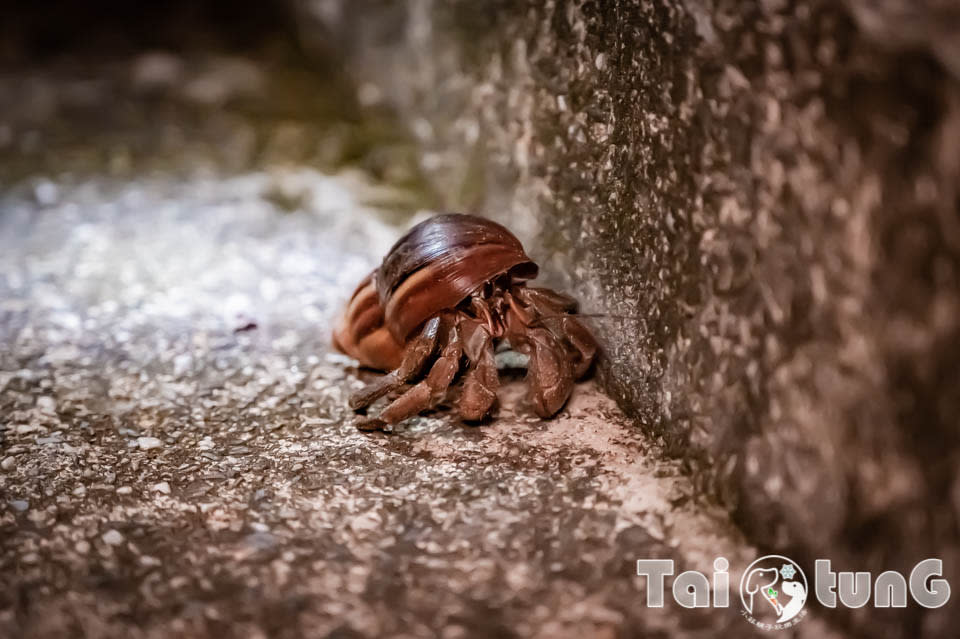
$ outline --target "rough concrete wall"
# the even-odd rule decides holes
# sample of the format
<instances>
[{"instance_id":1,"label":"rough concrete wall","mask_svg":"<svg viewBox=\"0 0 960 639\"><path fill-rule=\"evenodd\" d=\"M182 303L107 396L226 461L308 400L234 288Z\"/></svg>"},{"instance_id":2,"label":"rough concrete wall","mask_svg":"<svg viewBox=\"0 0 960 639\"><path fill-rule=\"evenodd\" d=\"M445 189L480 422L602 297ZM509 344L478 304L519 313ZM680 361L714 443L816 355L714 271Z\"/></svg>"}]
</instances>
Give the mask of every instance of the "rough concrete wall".
<instances>
[{"instance_id":1,"label":"rough concrete wall","mask_svg":"<svg viewBox=\"0 0 960 639\"><path fill-rule=\"evenodd\" d=\"M805 558L830 557L839 570L905 570L929 555L943 558L949 575L960 575L960 473L960 369L960 263L960 107L959 13L953 3L937 2L656 0L488 2L423 0L407 3L305 0L301 11L326 29L305 26L311 41L333 43L358 81L361 99L398 108L424 146L423 164L448 208L479 210L516 228L552 283L577 294L587 311L622 316L593 323L607 354L600 371L605 388L646 428L662 435L672 452L688 458L706 490L728 503L749 535L764 546ZM843 621L866 632L897 620L906 634L953 635L948 609L927 612L912 608L889 616L863 609Z\"/></svg>"}]
</instances>

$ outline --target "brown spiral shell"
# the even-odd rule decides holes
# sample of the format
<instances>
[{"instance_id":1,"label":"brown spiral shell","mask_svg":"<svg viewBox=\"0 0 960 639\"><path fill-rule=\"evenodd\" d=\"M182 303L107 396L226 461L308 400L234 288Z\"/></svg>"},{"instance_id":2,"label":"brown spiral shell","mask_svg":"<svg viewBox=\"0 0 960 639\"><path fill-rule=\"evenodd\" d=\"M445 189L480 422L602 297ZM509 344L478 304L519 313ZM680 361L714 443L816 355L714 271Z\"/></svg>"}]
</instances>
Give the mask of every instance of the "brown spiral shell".
<instances>
[{"instance_id":1,"label":"brown spiral shell","mask_svg":"<svg viewBox=\"0 0 960 639\"><path fill-rule=\"evenodd\" d=\"M392 247L375 275L376 286L386 325L397 342L402 343L428 319L445 309L452 309L485 283L508 272L517 279L534 279L539 268L526 254L520 241L506 228L488 219L462 214L445 214L433 217L415 226Z\"/></svg>"},{"instance_id":2,"label":"brown spiral shell","mask_svg":"<svg viewBox=\"0 0 960 639\"><path fill-rule=\"evenodd\" d=\"M332 344L340 351L355 358L364 366L382 370L391 370L399 366L402 353L402 345L396 341L385 325L384 315L374 283L375 270L362 280L351 297L346 310L334 331Z\"/></svg>"}]
</instances>

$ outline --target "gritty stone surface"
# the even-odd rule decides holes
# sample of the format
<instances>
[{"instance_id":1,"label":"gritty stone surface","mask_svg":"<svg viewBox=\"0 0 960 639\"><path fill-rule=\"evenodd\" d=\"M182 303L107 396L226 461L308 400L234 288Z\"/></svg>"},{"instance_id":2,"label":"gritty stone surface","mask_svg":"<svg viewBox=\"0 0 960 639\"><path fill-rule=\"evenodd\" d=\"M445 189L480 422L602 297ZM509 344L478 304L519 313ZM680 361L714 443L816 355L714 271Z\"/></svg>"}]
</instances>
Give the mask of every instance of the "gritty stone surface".
<instances>
[{"instance_id":1,"label":"gritty stone surface","mask_svg":"<svg viewBox=\"0 0 960 639\"><path fill-rule=\"evenodd\" d=\"M49 106L42 119L30 105L2 113L12 146L0 159L8 177L0 199L0 614L0 637L632 637L751 636L737 610L646 609L644 585L634 576L636 558L673 557L682 569L710 571L715 555L729 558L733 583L756 552L742 541L723 511L697 494L680 461L662 461L662 443L640 431L591 383L580 386L558 419L541 422L524 403L519 379L505 384L498 418L481 427L466 427L445 410L412 420L394 435L358 433L345 399L370 376L328 347L331 324L348 294L403 230L395 224L417 196L373 180L371 167L326 176L298 150L269 144L275 135L324 147L339 120L276 119L304 88L273 61L269 77L256 59L233 60L217 74L204 75L208 60L158 53L97 67L93 86L79 82L76 68L53 66L2 78L0 100L29 86L29 98ZM831 636L821 620L810 618L797 628L800 637Z\"/></svg>"},{"instance_id":2,"label":"gritty stone surface","mask_svg":"<svg viewBox=\"0 0 960 639\"><path fill-rule=\"evenodd\" d=\"M960 199L960 96L956 2L657 0L489 2L303 2L321 24L365 93L398 108L425 151L421 166L438 186L444 206L482 211L516 228L549 280L581 298L586 311L611 315L592 323L604 346L601 381L633 418L697 470L699 488L722 499L751 538L766 548L806 558L828 557L852 570L901 570L928 556L942 557L947 574L960 575L960 443L958 425L960 386ZM955 609L856 612L837 620L848 627L895 636L953 637L957 623Z\"/></svg>"}]
</instances>

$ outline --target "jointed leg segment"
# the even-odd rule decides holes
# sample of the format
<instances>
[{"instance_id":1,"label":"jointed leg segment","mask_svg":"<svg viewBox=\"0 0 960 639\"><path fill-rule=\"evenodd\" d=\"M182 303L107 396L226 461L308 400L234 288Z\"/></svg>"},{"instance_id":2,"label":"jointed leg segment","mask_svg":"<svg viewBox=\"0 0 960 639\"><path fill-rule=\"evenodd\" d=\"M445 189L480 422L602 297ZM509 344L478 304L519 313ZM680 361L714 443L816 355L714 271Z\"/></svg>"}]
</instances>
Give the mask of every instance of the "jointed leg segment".
<instances>
[{"instance_id":1,"label":"jointed leg segment","mask_svg":"<svg viewBox=\"0 0 960 639\"><path fill-rule=\"evenodd\" d=\"M438 339L443 345L439 356L433 363L425 378L407 390L384 409L379 418L365 420L357 426L365 430L375 430L382 429L387 425L392 425L435 406L442 400L460 367L460 360L463 352L457 323L449 316L435 318L439 323Z\"/></svg>"},{"instance_id":2,"label":"jointed leg segment","mask_svg":"<svg viewBox=\"0 0 960 639\"><path fill-rule=\"evenodd\" d=\"M485 417L496 400L496 393L499 386L499 374L495 363L493 337L485 323L478 320L466 319L461 322L465 352L471 363L471 367L466 374L458 408L461 415L466 421L479 421Z\"/></svg>"},{"instance_id":3,"label":"jointed leg segment","mask_svg":"<svg viewBox=\"0 0 960 639\"><path fill-rule=\"evenodd\" d=\"M549 289L524 287L517 289L517 297L532 308L536 313L536 321L549 329L551 333L560 340L573 361L573 377L577 380L586 374L596 355L597 346L591 334L572 313L577 309L577 302L573 298Z\"/></svg>"},{"instance_id":4,"label":"jointed leg segment","mask_svg":"<svg viewBox=\"0 0 960 639\"><path fill-rule=\"evenodd\" d=\"M351 397L349 403L352 410L362 410L381 397L401 387L415 377L423 368L426 361L436 349L437 345L438 333L440 329L440 318L436 317L426 323L418 336L411 341L404 351L403 358L400 365L397 369L369 384Z\"/></svg>"}]
</instances>

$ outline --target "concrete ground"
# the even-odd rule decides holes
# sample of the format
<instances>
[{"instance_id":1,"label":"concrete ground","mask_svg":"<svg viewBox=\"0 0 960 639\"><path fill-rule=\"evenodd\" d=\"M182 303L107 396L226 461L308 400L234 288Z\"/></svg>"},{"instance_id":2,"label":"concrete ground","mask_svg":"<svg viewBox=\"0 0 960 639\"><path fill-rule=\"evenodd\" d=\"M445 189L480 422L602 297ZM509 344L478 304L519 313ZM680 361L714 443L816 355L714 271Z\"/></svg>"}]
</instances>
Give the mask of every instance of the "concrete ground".
<instances>
[{"instance_id":1,"label":"concrete ground","mask_svg":"<svg viewBox=\"0 0 960 639\"><path fill-rule=\"evenodd\" d=\"M721 513L695 496L690 481L590 382L578 387L570 404L555 420L541 421L524 405L521 376L510 374L496 419L479 427L465 426L445 409L414 419L393 435L358 433L345 397L372 375L329 348L331 324L354 285L382 256L422 201L396 139L368 146L362 125L326 110L329 87L299 71L241 58L150 55L92 68L62 64L0 79L0 169L4 185L0 199L0 637L310 636L323 637L676 637L750 634L736 604L725 610L649 609L634 566L638 558L676 558L679 569L709 570L719 554L741 569L755 555ZM824 625L812 617L784 636L824 636Z\"/></svg>"}]
</instances>

